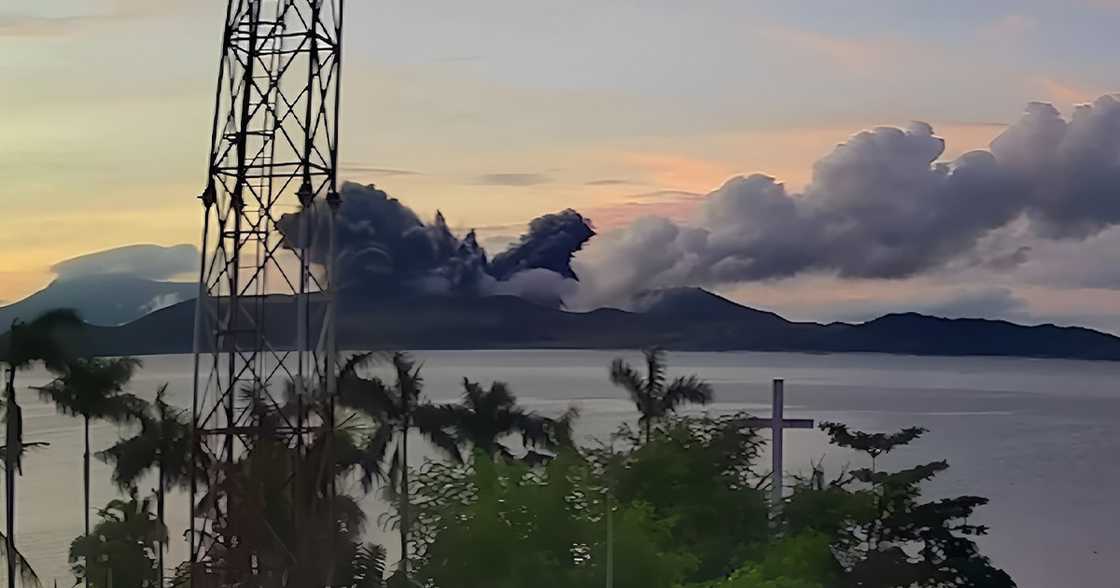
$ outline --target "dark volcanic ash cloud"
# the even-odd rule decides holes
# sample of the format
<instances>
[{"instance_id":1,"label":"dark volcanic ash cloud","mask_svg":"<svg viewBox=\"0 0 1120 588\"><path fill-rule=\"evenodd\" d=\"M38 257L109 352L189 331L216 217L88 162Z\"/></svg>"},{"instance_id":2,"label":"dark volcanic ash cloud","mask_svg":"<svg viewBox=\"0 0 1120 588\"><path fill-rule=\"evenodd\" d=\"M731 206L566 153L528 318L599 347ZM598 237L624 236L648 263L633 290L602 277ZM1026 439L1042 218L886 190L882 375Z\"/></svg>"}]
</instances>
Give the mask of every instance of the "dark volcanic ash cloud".
<instances>
[{"instance_id":1,"label":"dark volcanic ash cloud","mask_svg":"<svg viewBox=\"0 0 1120 588\"><path fill-rule=\"evenodd\" d=\"M568 279L579 280L571 267L572 258L595 233L588 220L571 208L558 213L545 215L533 220L529 226L529 232L523 235L520 240L506 251L495 256L492 261L490 273L500 280L507 280L515 274L530 269L538 268L552 271Z\"/></svg>"},{"instance_id":2,"label":"dark volcanic ash cloud","mask_svg":"<svg viewBox=\"0 0 1120 588\"><path fill-rule=\"evenodd\" d=\"M336 230L337 268L342 293L352 297L421 294L476 295L511 294L550 304L559 304L557 292L562 282L577 279L570 265L572 257L594 233L586 221L572 210L537 218L530 225L530 231L506 252L499 254L492 264L473 231L460 238L453 234L440 213L427 225L408 207L378 188L349 183L343 186ZM316 204L312 225L312 255L316 263L323 264L328 256L326 204ZM298 240L300 216L292 214L283 216L278 227L292 243Z\"/></svg>"},{"instance_id":3,"label":"dark volcanic ash cloud","mask_svg":"<svg viewBox=\"0 0 1120 588\"><path fill-rule=\"evenodd\" d=\"M1120 222L1120 100L1107 96L1080 108L1067 121L1049 104L1032 103L1022 117L992 142L990 150L967 153L953 162L939 162L945 145L928 124L916 123L906 129L880 128L859 133L815 164L812 181L801 194L792 194L773 178L762 175L734 178L707 197L694 223L681 224L659 217L640 218L626 229L601 236L577 259L576 268L583 279L577 306L623 303L633 293L653 288L687 285L709 285L784 278L806 273L832 274L844 278L905 278L954 266L1012 267L1030 259L1029 243L993 238L1012 224L1024 224L1031 239L1084 239Z\"/></svg>"}]
</instances>

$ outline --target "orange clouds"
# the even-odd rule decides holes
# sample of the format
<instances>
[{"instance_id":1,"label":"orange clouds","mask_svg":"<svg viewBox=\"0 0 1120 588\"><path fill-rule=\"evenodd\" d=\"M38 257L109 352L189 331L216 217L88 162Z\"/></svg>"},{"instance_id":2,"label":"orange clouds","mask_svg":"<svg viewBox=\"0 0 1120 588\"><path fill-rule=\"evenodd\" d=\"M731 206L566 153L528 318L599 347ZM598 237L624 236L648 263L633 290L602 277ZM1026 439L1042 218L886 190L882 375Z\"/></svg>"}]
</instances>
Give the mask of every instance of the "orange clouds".
<instances>
[{"instance_id":1,"label":"orange clouds","mask_svg":"<svg viewBox=\"0 0 1120 588\"><path fill-rule=\"evenodd\" d=\"M1094 88L1046 77L1039 77L1033 81L1044 93L1047 98L1052 101L1061 109L1067 109L1073 105L1087 103L1109 92L1099 88Z\"/></svg>"},{"instance_id":2,"label":"orange clouds","mask_svg":"<svg viewBox=\"0 0 1120 588\"><path fill-rule=\"evenodd\" d=\"M822 57L847 70L851 73L868 74L881 69L885 66L897 62L912 53L910 43L901 39L885 38L863 39L842 37L804 30L781 27L770 27L762 30L762 35L789 49L805 52L817 57Z\"/></svg>"}]
</instances>

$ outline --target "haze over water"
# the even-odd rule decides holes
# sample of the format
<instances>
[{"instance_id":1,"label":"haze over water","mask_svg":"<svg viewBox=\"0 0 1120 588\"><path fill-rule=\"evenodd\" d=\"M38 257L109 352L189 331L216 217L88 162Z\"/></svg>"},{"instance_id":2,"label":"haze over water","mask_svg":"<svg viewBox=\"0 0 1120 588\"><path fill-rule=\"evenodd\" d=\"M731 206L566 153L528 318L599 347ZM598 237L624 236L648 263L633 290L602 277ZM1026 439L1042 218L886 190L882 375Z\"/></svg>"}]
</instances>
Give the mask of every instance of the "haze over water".
<instances>
[{"instance_id":1,"label":"haze over water","mask_svg":"<svg viewBox=\"0 0 1120 588\"><path fill-rule=\"evenodd\" d=\"M786 378L787 417L842 421L865 431L887 431L916 424L931 429L924 439L879 460L886 469L946 458L952 467L927 486L930 496L970 494L990 497L991 504L979 510L978 522L991 526L991 536L981 539L982 548L1024 588L1111 585L1120 540L1116 540L1114 494L1120 483L1120 431L1115 419L1120 413L1120 363L1002 358L931 358L862 354L817 355L777 353L670 353L670 375L697 373L715 386L717 401L706 409L714 414L744 410L768 416L771 378ZM622 422L638 418L624 392L607 381L607 365L619 354L637 362L638 354L603 351L429 351L416 354L423 360L426 396L436 402L457 400L463 379L507 381L524 405L545 414L559 414L571 403L583 410L576 436L583 444L606 437ZM51 446L28 455L18 489L17 542L48 587L56 577L62 586L72 581L66 556L70 541L81 532L81 421L56 414L54 407L40 402L26 386L45 384L47 373L35 371L20 374L26 441L47 441ZM187 407L191 401L191 358L187 356L147 357L130 390L150 400L159 384L168 381L171 401ZM786 473L808 472L812 462L823 458L829 480L845 465L867 466L849 453L829 448L822 432L801 430L786 432ZM185 556L186 501L178 495L169 501L168 514L172 542L169 563ZM114 495L108 466L94 460L91 504L96 510ZM93 450L103 450L128 431L97 422L92 429ZM371 529L378 530L376 513L385 510L370 497ZM375 537L386 545L395 561L394 537ZM768 470L768 457L762 457L759 470ZM145 493L154 486L150 481L140 487Z\"/></svg>"}]
</instances>

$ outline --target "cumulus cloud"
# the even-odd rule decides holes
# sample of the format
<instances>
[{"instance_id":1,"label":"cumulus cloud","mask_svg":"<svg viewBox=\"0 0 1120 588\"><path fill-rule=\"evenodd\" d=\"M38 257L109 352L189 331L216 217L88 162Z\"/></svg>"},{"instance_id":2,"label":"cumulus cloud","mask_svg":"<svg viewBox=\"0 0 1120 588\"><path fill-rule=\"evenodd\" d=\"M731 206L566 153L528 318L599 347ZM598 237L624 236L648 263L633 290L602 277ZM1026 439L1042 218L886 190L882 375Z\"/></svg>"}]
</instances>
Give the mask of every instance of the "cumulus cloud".
<instances>
[{"instance_id":1,"label":"cumulus cloud","mask_svg":"<svg viewBox=\"0 0 1120 588\"><path fill-rule=\"evenodd\" d=\"M55 264L50 269L59 279L64 280L93 275L124 274L154 280L165 280L181 274L197 271L200 256L196 247L186 244L167 247L155 245L141 244L121 247L68 259Z\"/></svg>"},{"instance_id":2,"label":"cumulus cloud","mask_svg":"<svg viewBox=\"0 0 1120 588\"><path fill-rule=\"evenodd\" d=\"M550 177L539 173L492 173L479 176L475 179L475 183L482 185L521 187L550 183L553 181Z\"/></svg>"},{"instance_id":3,"label":"cumulus cloud","mask_svg":"<svg viewBox=\"0 0 1120 588\"><path fill-rule=\"evenodd\" d=\"M951 162L939 161L946 146L927 123L915 123L905 129L883 127L859 133L815 164L811 181L802 193L790 193L779 181L764 175L734 178L706 197L695 220L683 224L659 217L642 218L593 242L575 264L585 286L578 294L581 306L617 303L636 292L662 287L721 284L786 278L804 274L824 274L847 278L900 279L963 265L1011 268L1028 262L1033 249L1021 239L995 237L1001 230L1021 223L1032 240L1084 240L1120 221L1120 101L1110 95L1077 109L1067 121L1049 104L1031 103L1020 120L1009 126L986 150L970 152Z\"/></svg>"}]
</instances>

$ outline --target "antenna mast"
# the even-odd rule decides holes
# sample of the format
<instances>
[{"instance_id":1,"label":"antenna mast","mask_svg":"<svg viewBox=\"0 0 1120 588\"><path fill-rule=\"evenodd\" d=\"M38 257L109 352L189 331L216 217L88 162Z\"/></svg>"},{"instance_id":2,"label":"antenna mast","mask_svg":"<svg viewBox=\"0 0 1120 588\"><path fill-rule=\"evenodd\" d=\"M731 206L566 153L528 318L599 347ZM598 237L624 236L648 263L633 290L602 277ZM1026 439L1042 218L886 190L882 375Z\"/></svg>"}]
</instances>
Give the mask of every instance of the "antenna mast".
<instances>
[{"instance_id":1,"label":"antenna mast","mask_svg":"<svg viewBox=\"0 0 1120 588\"><path fill-rule=\"evenodd\" d=\"M302 407L312 394L324 392L333 403L336 358L333 279L334 213L337 209L338 129L343 0L229 0L224 27L207 183L201 198L204 211L201 265L194 340L193 465L206 477L191 484L190 564L193 586L269 586L276 562L258 552L247 520L282 503L296 524L303 515L299 464L316 434L333 427L333 407L313 420ZM233 478L264 438L284 446L289 459L287 489L272 496L254 496ZM272 415L288 415L264 422L262 406ZM280 409L299 404L295 416Z\"/></svg>"}]
</instances>

